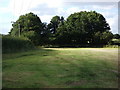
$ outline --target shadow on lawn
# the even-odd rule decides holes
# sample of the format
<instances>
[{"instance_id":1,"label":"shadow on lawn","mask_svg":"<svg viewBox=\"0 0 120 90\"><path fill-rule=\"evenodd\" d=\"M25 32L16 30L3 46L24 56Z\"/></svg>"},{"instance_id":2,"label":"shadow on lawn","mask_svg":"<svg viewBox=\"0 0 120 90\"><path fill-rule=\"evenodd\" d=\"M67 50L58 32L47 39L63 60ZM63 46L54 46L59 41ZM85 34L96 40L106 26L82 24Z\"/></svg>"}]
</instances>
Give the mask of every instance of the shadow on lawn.
<instances>
[{"instance_id":1,"label":"shadow on lawn","mask_svg":"<svg viewBox=\"0 0 120 90\"><path fill-rule=\"evenodd\" d=\"M2 60L4 60L16 58L26 57L38 55L41 56L48 56L52 54L55 55L58 53L56 52L57 50L50 49L44 48L35 48L37 49L33 49L28 51L24 51L16 52L6 53L2 54Z\"/></svg>"}]
</instances>

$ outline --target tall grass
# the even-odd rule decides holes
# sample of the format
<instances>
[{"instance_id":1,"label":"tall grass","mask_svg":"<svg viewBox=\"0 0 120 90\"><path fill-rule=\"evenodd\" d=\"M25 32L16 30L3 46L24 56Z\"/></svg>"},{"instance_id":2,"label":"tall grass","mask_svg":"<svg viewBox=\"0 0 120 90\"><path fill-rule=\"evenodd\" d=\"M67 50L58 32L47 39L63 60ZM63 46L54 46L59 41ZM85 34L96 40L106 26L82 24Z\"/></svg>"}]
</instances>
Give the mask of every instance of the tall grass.
<instances>
[{"instance_id":1,"label":"tall grass","mask_svg":"<svg viewBox=\"0 0 120 90\"><path fill-rule=\"evenodd\" d=\"M34 46L28 39L24 38L16 37L6 36L2 36L2 53L16 52L19 51L26 51L27 50L35 48L34 47Z\"/></svg>"}]
</instances>

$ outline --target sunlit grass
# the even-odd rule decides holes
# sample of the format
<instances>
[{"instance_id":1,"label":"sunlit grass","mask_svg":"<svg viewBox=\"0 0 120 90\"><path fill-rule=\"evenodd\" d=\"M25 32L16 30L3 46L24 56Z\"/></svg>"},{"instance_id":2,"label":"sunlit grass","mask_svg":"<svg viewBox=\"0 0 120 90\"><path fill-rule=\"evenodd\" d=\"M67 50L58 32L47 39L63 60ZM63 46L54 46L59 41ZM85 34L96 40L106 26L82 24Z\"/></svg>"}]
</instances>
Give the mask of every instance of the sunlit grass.
<instances>
[{"instance_id":1,"label":"sunlit grass","mask_svg":"<svg viewBox=\"0 0 120 90\"><path fill-rule=\"evenodd\" d=\"M3 54L3 88L12 87L19 88L17 87L24 88L56 88L54 87L59 88L63 87L68 88L74 87L77 88L88 88L86 87L93 88L97 88L95 87L104 88L113 88L117 87L118 81L117 83L118 74L117 70L118 64L118 49L116 48L66 48L43 48L45 49L41 49L27 52L15 53L7 54Z\"/></svg>"}]
</instances>

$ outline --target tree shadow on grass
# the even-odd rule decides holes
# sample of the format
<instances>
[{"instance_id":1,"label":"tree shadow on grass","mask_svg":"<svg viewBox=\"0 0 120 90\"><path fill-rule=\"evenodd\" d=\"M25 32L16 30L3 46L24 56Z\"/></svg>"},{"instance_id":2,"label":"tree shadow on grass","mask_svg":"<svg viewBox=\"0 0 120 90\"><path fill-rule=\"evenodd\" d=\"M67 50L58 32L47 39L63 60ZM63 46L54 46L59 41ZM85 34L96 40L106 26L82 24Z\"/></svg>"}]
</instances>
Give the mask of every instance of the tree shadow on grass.
<instances>
[{"instance_id":1,"label":"tree shadow on grass","mask_svg":"<svg viewBox=\"0 0 120 90\"><path fill-rule=\"evenodd\" d=\"M48 56L52 54L54 55L57 54L56 50L44 48L37 48L35 49L24 51L17 52L19 51L15 52L7 53L2 54L2 60L12 59L16 58L27 57L36 55L43 56Z\"/></svg>"}]
</instances>

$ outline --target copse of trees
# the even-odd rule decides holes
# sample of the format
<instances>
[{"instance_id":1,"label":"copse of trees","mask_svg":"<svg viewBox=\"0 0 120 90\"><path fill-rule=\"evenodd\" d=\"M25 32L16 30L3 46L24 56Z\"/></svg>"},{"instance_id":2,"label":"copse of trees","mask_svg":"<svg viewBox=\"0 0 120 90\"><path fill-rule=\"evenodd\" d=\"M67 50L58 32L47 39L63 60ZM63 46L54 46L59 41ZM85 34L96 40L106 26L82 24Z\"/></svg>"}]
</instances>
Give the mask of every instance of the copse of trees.
<instances>
[{"instance_id":1,"label":"copse of trees","mask_svg":"<svg viewBox=\"0 0 120 90\"><path fill-rule=\"evenodd\" d=\"M70 15L64 23L64 25L60 25L62 26L58 27L57 38L56 38L59 44L72 44L85 45L89 44L90 45L95 45L100 44L98 45L102 44L100 45L108 44L108 42L112 39L113 35L112 34L109 30L110 30L110 27L103 16L103 15L100 14L94 11L86 12L87 11L84 11L76 13Z\"/></svg>"},{"instance_id":2,"label":"copse of trees","mask_svg":"<svg viewBox=\"0 0 120 90\"><path fill-rule=\"evenodd\" d=\"M110 27L103 15L94 11L88 11L90 12L82 11L80 12L79 12L72 14L71 14L65 21L63 16L53 16L49 24L43 23L41 22L40 18L36 15L32 13L24 14L26 15L21 15L17 21L12 25L13 27L11 30L10 35L13 36L19 36L19 31L18 24L20 24L20 32L21 36L26 37L32 41L35 45L52 45L65 46L63 45L72 46L86 46L101 45L105 45L110 43L112 38L114 37L118 37L118 35L114 36L110 31Z\"/></svg>"}]
</instances>

